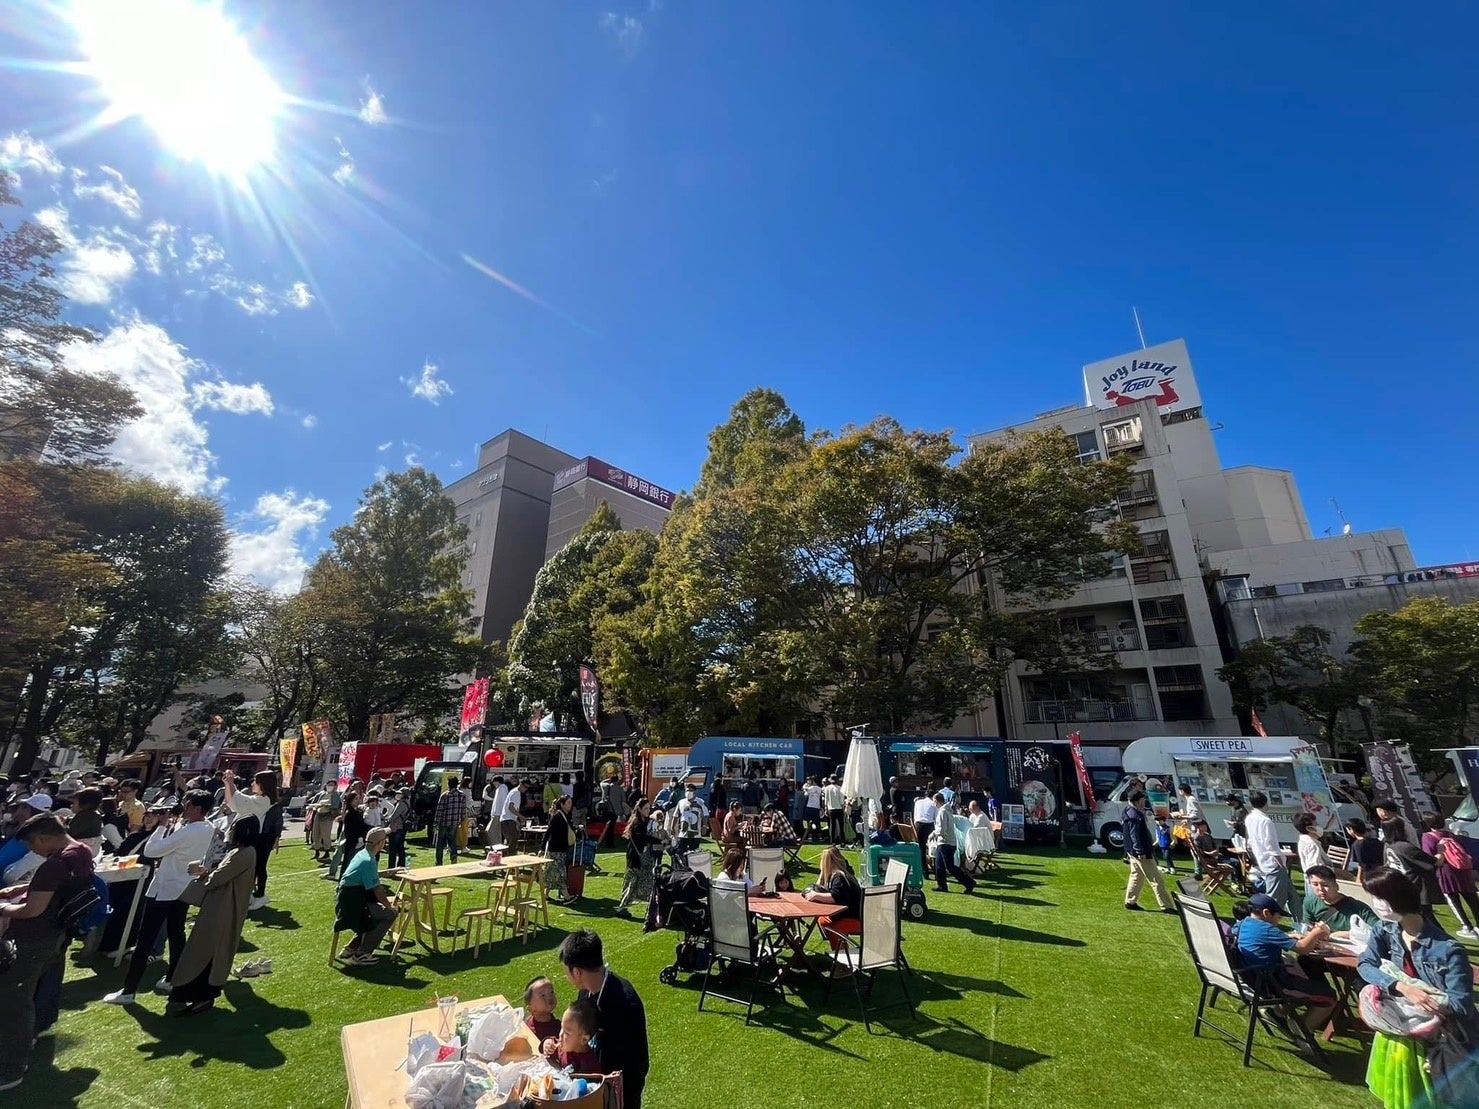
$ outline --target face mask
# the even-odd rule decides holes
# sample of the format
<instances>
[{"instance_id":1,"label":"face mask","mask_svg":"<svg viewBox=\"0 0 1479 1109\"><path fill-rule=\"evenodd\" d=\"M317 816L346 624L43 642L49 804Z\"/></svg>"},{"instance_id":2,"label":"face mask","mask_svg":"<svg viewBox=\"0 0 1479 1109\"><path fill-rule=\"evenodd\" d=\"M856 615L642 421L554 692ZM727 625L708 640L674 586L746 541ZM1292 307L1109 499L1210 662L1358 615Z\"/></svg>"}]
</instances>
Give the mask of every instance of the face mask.
<instances>
[{"instance_id":1,"label":"face mask","mask_svg":"<svg viewBox=\"0 0 1479 1109\"><path fill-rule=\"evenodd\" d=\"M1402 915L1393 910L1389 903L1379 898L1373 898L1372 903L1373 910L1380 919L1387 922L1399 922Z\"/></svg>"}]
</instances>

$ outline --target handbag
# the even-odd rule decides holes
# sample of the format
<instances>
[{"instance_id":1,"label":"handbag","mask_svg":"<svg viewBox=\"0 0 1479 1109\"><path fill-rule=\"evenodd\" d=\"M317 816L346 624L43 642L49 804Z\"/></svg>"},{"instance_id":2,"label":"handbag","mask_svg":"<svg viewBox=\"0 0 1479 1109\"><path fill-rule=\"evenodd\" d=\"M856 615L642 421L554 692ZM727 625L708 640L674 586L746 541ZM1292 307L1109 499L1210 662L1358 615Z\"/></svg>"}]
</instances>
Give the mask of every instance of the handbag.
<instances>
[{"instance_id":1,"label":"handbag","mask_svg":"<svg viewBox=\"0 0 1479 1109\"><path fill-rule=\"evenodd\" d=\"M1444 1020L1434 1037L1426 1045L1426 1060L1434 1091L1443 1104L1457 1106L1479 1105L1479 1060L1470 1031L1460 1019Z\"/></svg>"},{"instance_id":2,"label":"handbag","mask_svg":"<svg viewBox=\"0 0 1479 1109\"><path fill-rule=\"evenodd\" d=\"M192 906L199 906L203 903L207 889L205 879L201 877L196 877L189 883L177 898L179 902Z\"/></svg>"}]
</instances>

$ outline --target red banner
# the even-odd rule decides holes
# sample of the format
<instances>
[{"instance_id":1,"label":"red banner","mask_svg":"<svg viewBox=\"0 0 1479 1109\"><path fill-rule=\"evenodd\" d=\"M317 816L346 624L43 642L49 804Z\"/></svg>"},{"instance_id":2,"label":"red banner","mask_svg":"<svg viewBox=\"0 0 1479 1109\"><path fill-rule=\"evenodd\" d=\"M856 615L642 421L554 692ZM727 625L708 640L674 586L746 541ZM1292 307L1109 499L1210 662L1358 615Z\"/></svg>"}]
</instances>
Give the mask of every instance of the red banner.
<instances>
[{"instance_id":1,"label":"red banner","mask_svg":"<svg viewBox=\"0 0 1479 1109\"><path fill-rule=\"evenodd\" d=\"M1072 755L1087 807L1092 810L1096 804L1091 780L1082 756L1080 733L1074 732L1068 736Z\"/></svg>"},{"instance_id":2,"label":"red banner","mask_svg":"<svg viewBox=\"0 0 1479 1109\"><path fill-rule=\"evenodd\" d=\"M490 680L486 678L476 680L465 688L460 720L460 734L465 736L474 728L484 725L486 718Z\"/></svg>"},{"instance_id":3,"label":"red banner","mask_svg":"<svg viewBox=\"0 0 1479 1109\"><path fill-rule=\"evenodd\" d=\"M1250 710L1250 721L1253 732L1257 735L1266 738L1268 734L1256 710Z\"/></svg>"}]
</instances>

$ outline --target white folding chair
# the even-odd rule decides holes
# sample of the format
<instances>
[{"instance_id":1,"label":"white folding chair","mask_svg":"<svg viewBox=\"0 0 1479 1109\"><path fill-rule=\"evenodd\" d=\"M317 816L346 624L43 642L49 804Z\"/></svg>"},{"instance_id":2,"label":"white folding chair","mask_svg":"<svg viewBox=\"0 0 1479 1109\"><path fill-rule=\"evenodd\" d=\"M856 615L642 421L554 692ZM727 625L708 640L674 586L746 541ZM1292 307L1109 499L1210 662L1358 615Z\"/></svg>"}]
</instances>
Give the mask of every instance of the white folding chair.
<instances>
[{"instance_id":1,"label":"white folding chair","mask_svg":"<svg viewBox=\"0 0 1479 1109\"><path fill-rule=\"evenodd\" d=\"M750 879L758 885L764 880L767 891L776 891L779 887L778 883L784 868L783 860L785 851L779 847L750 847L748 851L747 867Z\"/></svg>"},{"instance_id":2,"label":"white folding chair","mask_svg":"<svg viewBox=\"0 0 1479 1109\"><path fill-rule=\"evenodd\" d=\"M714 997L746 1006L746 1025L751 1021L762 966L774 967L774 958L767 944L758 938L752 928L748 908L748 890L742 883L719 881L709 887L709 931L710 959L705 970L698 1009L702 1012L706 998ZM710 984L716 965L722 958L727 968L741 966L750 967L750 990L747 999L714 990Z\"/></svg>"},{"instance_id":3,"label":"white folding chair","mask_svg":"<svg viewBox=\"0 0 1479 1109\"><path fill-rule=\"evenodd\" d=\"M867 1031L871 1032L871 1023L860 980L866 976L868 980L867 996L871 999L878 972L891 967L900 972L898 979L903 1000L880 1006L875 1004L874 1010L906 1005L914 1018L915 1010L904 977L905 966L901 946L900 923L901 886L883 885L862 890L861 929L857 935L842 933L823 927L824 934L835 944L832 971L828 978L826 1000L830 994L840 969L846 969L850 974Z\"/></svg>"},{"instance_id":4,"label":"white folding chair","mask_svg":"<svg viewBox=\"0 0 1479 1109\"><path fill-rule=\"evenodd\" d=\"M689 852L685 858L688 869L696 873L702 874L707 878L713 879L713 855L706 851Z\"/></svg>"}]
</instances>

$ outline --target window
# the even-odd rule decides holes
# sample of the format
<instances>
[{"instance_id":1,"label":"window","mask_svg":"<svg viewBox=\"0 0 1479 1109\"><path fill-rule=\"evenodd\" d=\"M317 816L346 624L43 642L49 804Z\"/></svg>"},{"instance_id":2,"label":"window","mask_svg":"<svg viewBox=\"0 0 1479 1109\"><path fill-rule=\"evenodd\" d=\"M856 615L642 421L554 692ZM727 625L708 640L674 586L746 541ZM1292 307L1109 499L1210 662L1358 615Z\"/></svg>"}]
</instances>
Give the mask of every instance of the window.
<instances>
[{"instance_id":1,"label":"window","mask_svg":"<svg viewBox=\"0 0 1479 1109\"><path fill-rule=\"evenodd\" d=\"M1092 430L1078 433L1072 436L1076 444L1079 462L1083 464L1100 461L1101 457L1097 433Z\"/></svg>"},{"instance_id":2,"label":"window","mask_svg":"<svg viewBox=\"0 0 1479 1109\"><path fill-rule=\"evenodd\" d=\"M473 526L476 527L480 527L482 522L482 514L479 510L475 515Z\"/></svg>"},{"instance_id":3,"label":"window","mask_svg":"<svg viewBox=\"0 0 1479 1109\"><path fill-rule=\"evenodd\" d=\"M1146 629L1146 644L1150 650L1162 650L1193 646L1194 642L1189 626L1184 622L1179 621L1149 625Z\"/></svg>"},{"instance_id":4,"label":"window","mask_svg":"<svg viewBox=\"0 0 1479 1109\"><path fill-rule=\"evenodd\" d=\"M1139 416L1103 425L1106 452L1111 454L1143 447L1143 435L1141 422Z\"/></svg>"},{"instance_id":5,"label":"window","mask_svg":"<svg viewBox=\"0 0 1479 1109\"><path fill-rule=\"evenodd\" d=\"M1302 583L1303 591L1307 593L1334 591L1344 589L1347 585L1342 577L1337 579L1326 579Z\"/></svg>"},{"instance_id":6,"label":"window","mask_svg":"<svg viewBox=\"0 0 1479 1109\"><path fill-rule=\"evenodd\" d=\"M1184 600L1180 595L1156 598L1148 598L1140 600L1139 604L1142 619L1148 623L1159 621L1171 621L1184 619L1186 614Z\"/></svg>"},{"instance_id":7,"label":"window","mask_svg":"<svg viewBox=\"0 0 1479 1109\"><path fill-rule=\"evenodd\" d=\"M1201 668L1195 665L1156 666L1154 670L1163 721L1204 720L1207 714L1205 693Z\"/></svg>"}]
</instances>

